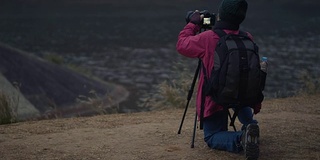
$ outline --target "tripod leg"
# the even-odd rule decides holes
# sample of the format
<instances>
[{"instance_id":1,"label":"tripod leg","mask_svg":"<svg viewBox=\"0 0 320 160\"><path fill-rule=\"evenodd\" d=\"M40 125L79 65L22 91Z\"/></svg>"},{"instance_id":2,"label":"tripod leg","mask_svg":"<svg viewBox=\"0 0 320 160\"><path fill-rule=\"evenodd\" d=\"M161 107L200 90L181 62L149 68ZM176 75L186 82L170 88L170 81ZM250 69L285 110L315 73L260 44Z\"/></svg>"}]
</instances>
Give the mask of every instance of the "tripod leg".
<instances>
[{"instance_id":1,"label":"tripod leg","mask_svg":"<svg viewBox=\"0 0 320 160\"><path fill-rule=\"evenodd\" d=\"M181 132L181 131L183 124L186 114L190 100L189 102L189 99L186 105L185 109L181 122L178 132L179 135Z\"/></svg>"},{"instance_id":2,"label":"tripod leg","mask_svg":"<svg viewBox=\"0 0 320 160\"><path fill-rule=\"evenodd\" d=\"M235 121L234 120L231 115L229 111L229 109L227 109L228 114L231 121ZM237 131L234 123L231 123L235 132Z\"/></svg>"},{"instance_id":3,"label":"tripod leg","mask_svg":"<svg viewBox=\"0 0 320 160\"><path fill-rule=\"evenodd\" d=\"M192 96L195 85L197 79L197 75L198 76L201 63L201 60L199 59L197 68L195 73L194 76L192 84L188 93L187 99L187 103L185 109L181 122L178 132L179 135L181 132L181 131L185 117L188 107L190 101Z\"/></svg>"},{"instance_id":4,"label":"tripod leg","mask_svg":"<svg viewBox=\"0 0 320 160\"><path fill-rule=\"evenodd\" d=\"M195 115L194 125L193 134L191 145L191 148L194 148L194 144L196 131L197 121L197 112Z\"/></svg>"}]
</instances>

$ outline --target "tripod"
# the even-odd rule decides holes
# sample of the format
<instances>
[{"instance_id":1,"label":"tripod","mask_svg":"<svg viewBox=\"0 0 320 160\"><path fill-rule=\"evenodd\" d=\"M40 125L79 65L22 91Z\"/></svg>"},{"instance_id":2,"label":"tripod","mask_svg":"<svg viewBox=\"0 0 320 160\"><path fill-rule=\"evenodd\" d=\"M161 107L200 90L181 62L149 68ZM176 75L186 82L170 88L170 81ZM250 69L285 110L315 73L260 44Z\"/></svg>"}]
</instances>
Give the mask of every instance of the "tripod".
<instances>
[{"instance_id":1,"label":"tripod","mask_svg":"<svg viewBox=\"0 0 320 160\"><path fill-rule=\"evenodd\" d=\"M187 102L184 112L181 123L179 128L178 133L179 135L181 132L181 131L185 117L188 107L190 101L193 93L194 88L199 72L201 64L201 60L199 58L198 63L198 65L192 82L191 86L189 90L187 98ZM197 120L197 111L195 114L194 127L193 132L193 136L191 146L191 148L194 148L194 142L196 130Z\"/></svg>"},{"instance_id":2,"label":"tripod","mask_svg":"<svg viewBox=\"0 0 320 160\"><path fill-rule=\"evenodd\" d=\"M186 104L184 112L180 125L178 132L179 135L181 132L184 121L187 111L189 105L194 89L197 78L199 74L199 72L201 65L202 62L200 58L198 61L198 65L196 70L194 76L191 86L188 92L187 100L187 104ZM234 131L236 131L236 127L235 127L234 123L236 116L237 115L239 110L237 108L234 113L232 117L231 115L228 109L227 108L228 115L231 120L230 126L233 126ZM197 123L197 113L196 111L195 116L194 122L193 135L191 144L191 148L194 148L194 144L196 131Z\"/></svg>"},{"instance_id":3,"label":"tripod","mask_svg":"<svg viewBox=\"0 0 320 160\"><path fill-rule=\"evenodd\" d=\"M190 101L191 100L194 89L194 88L197 78L198 77L201 64L202 63L200 58L199 57L198 64L197 69L196 69L192 83L188 93L187 100L187 104L186 104L183 116L181 122L178 132L179 135L181 132L185 117ZM193 136L191 146L191 148L194 148L194 142L196 130L197 120L197 111L195 114L194 127L193 132ZM200 32L198 33L201 33L201 29Z\"/></svg>"}]
</instances>

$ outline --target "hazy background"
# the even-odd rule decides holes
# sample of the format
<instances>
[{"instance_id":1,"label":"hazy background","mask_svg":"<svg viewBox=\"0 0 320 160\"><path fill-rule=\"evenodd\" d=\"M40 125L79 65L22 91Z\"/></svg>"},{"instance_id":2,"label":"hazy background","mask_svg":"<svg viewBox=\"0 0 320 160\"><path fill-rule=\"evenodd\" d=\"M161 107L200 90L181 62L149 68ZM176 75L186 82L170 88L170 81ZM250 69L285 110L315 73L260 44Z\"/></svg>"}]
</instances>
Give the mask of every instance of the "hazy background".
<instances>
[{"instance_id":1,"label":"hazy background","mask_svg":"<svg viewBox=\"0 0 320 160\"><path fill-rule=\"evenodd\" d=\"M185 62L187 67L191 69L192 75L198 60L183 57L174 50L178 34L185 24L185 16L188 10L207 10L217 13L218 5L221 1L213 0L164 0L160 1L140 0L119 0L115 1L103 0L0 0L0 42L36 55L43 58L49 55L61 57L64 64L73 64L88 70L91 74L109 82L124 85L131 93L130 99L119 107L122 112L149 110L145 108L138 108L136 104L141 103L141 99L153 95L155 86L165 80L171 80L176 78L178 73L173 66L178 62ZM320 2L316 0L303 1L293 0L248 0L249 6L246 19L240 29L251 32L260 48L260 55L268 57L270 66L265 94L267 98L292 96L304 86L299 77L305 72L316 81L320 74Z\"/></svg>"}]
</instances>

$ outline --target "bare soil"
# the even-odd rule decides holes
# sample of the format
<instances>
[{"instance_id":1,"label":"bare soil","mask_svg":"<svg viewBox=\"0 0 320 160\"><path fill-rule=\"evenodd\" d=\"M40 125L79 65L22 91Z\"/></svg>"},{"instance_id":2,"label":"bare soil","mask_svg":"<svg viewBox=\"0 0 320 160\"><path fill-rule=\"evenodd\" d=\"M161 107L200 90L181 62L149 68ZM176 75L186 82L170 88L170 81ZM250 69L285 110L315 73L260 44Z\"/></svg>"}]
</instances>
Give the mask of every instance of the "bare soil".
<instances>
[{"instance_id":1,"label":"bare soil","mask_svg":"<svg viewBox=\"0 0 320 160\"><path fill-rule=\"evenodd\" d=\"M192 160L197 159L244 159L243 153L237 154L209 149L203 141L203 132L197 128L195 144L195 148L190 148L192 134L194 115L194 107L189 107L181 135L177 133L181 120L184 109L168 109L157 111L125 114L102 115L90 117L69 118L49 120L21 122L14 124L0 126L0 159L8 160L13 159L17 160L22 159L60 159L64 160L77 159L164 159L188 159ZM260 159L320 159L320 140L319 136L320 132L320 122L319 95L304 96L281 99L266 100L263 104L263 108L256 118L260 123L261 143L261 154ZM238 128L241 125L237 122Z\"/></svg>"}]
</instances>

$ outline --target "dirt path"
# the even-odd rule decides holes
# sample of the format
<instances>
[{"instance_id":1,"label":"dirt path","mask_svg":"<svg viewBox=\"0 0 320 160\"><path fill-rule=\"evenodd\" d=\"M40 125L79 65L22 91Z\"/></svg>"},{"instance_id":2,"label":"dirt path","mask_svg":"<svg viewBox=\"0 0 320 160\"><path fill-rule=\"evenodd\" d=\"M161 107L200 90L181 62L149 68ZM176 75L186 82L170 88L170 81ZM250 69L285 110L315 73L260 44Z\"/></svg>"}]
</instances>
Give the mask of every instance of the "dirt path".
<instances>
[{"instance_id":1,"label":"dirt path","mask_svg":"<svg viewBox=\"0 0 320 160\"><path fill-rule=\"evenodd\" d=\"M234 154L221 151L210 150L205 144L203 140L203 131L197 130L195 148L191 149L190 144L192 134L194 115L194 110L190 107L180 136L177 133L183 111L183 109L169 109L160 111L126 114L104 115L100 116L50 120L26 122L9 125L4 125L0 126L0 159L10 160L13 159L61 159L65 160L76 159L155 159L188 159L192 160L199 159L244 159L242 154ZM264 102L264 107L261 113L256 118L260 121L261 135L261 159L320 159L320 140L319 136L320 132L320 111L318 103L320 95L316 96L269 100Z\"/></svg>"}]
</instances>

